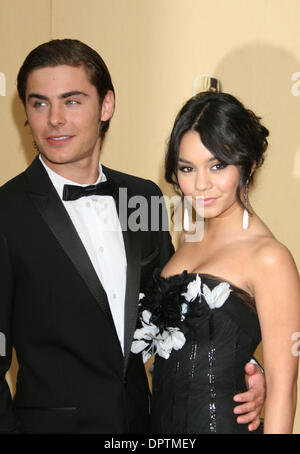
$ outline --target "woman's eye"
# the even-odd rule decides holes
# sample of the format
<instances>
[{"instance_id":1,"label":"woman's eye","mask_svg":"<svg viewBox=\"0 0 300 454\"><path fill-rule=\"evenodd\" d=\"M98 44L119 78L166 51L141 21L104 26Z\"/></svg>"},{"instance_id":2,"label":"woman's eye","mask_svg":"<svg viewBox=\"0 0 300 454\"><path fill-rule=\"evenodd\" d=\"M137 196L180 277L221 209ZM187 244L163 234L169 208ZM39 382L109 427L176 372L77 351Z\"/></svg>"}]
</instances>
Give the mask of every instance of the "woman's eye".
<instances>
[{"instance_id":1,"label":"woman's eye","mask_svg":"<svg viewBox=\"0 0 300 454\"><path fill-rule=\"evenodd\" d=\"M214 170L218 171L221 170L222 170L227 167L227 164L223 163L218 163L214 165L213 165L211 169Z\"/></svg>"},{"instance_id":2,"label":"woman's eye","mask_svg":"<svg viewBox=\"0 0 300 454\"><path fill-rule=\"evenodd\" d=\"M179 171L183 173L188 173L192 171L193 169L192 167L182 166L178 168Z\"/></svg>"}]
</instances>

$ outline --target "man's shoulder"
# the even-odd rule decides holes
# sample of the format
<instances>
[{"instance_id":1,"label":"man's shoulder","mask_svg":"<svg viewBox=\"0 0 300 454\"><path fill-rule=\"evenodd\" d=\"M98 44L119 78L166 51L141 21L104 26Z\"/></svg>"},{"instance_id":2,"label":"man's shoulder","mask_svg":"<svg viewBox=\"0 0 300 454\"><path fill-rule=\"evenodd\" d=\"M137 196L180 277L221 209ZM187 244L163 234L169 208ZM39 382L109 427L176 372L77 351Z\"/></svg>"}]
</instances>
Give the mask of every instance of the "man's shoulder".
<instances>
[{"instance_id":1,"label":"man's shoulder","mask_svg":"<svg viewBox=\"0 0 300 454\"><path fill-rule=\"evenodd\" d=\"M4 183L0 188L0 201L5 200L8 196L11 197L14 195L19 195L22 190L22 188L24 188L24 171L16 176Z\"/></svg>"},{"instance_id":2,"label":"man's shoulder","mask_svg":"<svg viewBox=\"0 0 300 454\"><path fill-rule=\"evenodd\" d=\"M134 175L111 169L105 166L101 166L103 167L103 171L107 178L111 178L121 185L124 183L134 191L132 192L141 193L145 193L149 195L162 195L161 191L158 185L151 180L139 177Z\"/></svg>"},{"instance_id":3,"label":"man's shoulder","mask_svg":"<svg viewBox=\"0 0 300 454\"><path fill-rule=\"evenodd\" d=\"M23 212L23 208L26 206L25 195L24 172L21 173L8 181L0 187L0 230L9 231L11 230L11 226L16 224L16 218L17 214Z\"/></svg>"}]
</instances>

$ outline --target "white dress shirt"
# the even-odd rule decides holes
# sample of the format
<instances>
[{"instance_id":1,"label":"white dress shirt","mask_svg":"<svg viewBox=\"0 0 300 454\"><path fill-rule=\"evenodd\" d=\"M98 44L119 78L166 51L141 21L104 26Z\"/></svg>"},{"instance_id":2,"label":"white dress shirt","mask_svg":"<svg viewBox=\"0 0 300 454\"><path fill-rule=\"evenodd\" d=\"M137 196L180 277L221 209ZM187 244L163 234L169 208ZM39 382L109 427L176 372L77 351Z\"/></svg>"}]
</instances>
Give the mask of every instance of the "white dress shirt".
<instances>
[{"instance_id":1,"label":"white dress shirt","mask_svg":"<svg viewBox=\"0 0 300 454\"><path fill-rule=\"evenodd\" d=\"M73 201L64 201L62 197L64 184L83 186L88 186L88 184L79 184L64 178L56 173L48 167L40 156L40 159L46 170L71 219L86 250L102 285L106 293L114 322L123 353L124 353L124 318L127 262L122 232L114 200L112 196L102 196L94 195L82 197ZM101 165L99 163L99 176L95 184L106 181L106 178L102 171Z\"/></svg>"}]
</instances>

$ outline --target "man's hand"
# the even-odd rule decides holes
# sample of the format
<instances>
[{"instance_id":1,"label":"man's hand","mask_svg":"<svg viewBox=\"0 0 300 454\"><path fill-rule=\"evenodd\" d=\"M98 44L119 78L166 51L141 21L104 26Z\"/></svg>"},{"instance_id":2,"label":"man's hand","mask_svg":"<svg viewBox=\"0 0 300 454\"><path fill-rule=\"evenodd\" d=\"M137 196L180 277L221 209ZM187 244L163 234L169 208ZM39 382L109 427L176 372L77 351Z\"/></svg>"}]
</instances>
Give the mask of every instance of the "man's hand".
<instances>
[{"instance_id":1,"label":"man's hand","mask_svg":"<svg viewBox=\"0 0 300 454\"><path fill-rule=\"evenodd\" d=\"M257 365L250 363L245 364L246 380L248 391L234 396L234 402L242 402L244 403L234 408L234 413L242 416L237 417L237 422L240 424L248 423L248 427L249 431L254 431L259 427L260 423L259 417L264 403L266 390L265 383L265 379L260 369Z\"/></svg>"}]
</instances>

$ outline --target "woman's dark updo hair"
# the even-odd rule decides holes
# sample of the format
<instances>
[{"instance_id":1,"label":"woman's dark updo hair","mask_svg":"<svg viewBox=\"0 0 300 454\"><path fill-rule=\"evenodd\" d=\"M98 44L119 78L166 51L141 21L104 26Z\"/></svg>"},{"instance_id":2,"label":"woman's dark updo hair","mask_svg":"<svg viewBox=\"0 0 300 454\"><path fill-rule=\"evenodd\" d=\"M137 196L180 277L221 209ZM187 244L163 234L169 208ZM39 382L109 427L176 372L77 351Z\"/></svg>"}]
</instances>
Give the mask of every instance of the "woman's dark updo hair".
<instances>
[{"instance_id":1,"label":"woman's dark updo hair","mask_svg":"<svg viewBox=\"0 0 300 454\"><path fill-rule=\"evenodd\" d=\"M244 206L240 196L241 189L247 181L252 184L253 176L250 172L254 163L260 168L264 160L263 155L268 145L267 138L269 131L260 123L260 119L252 111L245 108L242 103L230 94L224 93L202 92L186 102L176 117L172 132L169 140L165 163L165 180L178 188L177 172L179 149L182 138L188 131L195 131L199 133L202 143L221 163L238 166L240 171L240 179L237 191L238 201Z\"/></svg>"}]
</instances>

